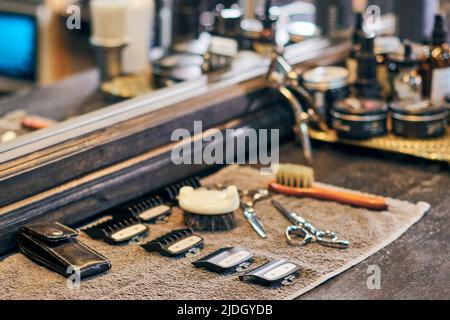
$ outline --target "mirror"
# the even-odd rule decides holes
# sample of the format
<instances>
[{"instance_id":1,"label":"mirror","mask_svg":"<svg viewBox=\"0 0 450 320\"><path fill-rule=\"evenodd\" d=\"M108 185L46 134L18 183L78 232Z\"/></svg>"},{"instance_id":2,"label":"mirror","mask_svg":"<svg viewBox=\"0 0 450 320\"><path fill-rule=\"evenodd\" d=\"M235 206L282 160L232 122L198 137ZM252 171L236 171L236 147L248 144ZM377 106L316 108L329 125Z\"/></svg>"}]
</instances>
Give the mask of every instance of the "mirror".
<instances>
[{"instance_id":1,"label":"mirror","mask_svg":"<svg viewBox=\"0 0 450 320\"><path fill-rule=\"evenodd\" d=\"M275 0L271 1L261 0L195 0L189 1L172 0L1 0L0 5L0 149L1 164L11 159L10 152L25 146L34 146L40 140L39 148L53 144L49 138L71 130L71 138L76 138L76 128L93 127L101 119L113 119L119 113L122 121L175 103L167 98L177 96L180 100L202 95L213 87L239 82L263 75L268 65L268 54L274 47L283 48L294 61L312 52L310 48L321 49L323 39L350 37L354 16L353 11L375 4L383 9L382 14L401 11L393 0ZM13 153L15 157L37 150L37 146L26 151ZM448 1L442 1L443 8Z\"/></svg>"},{"instance_id":2,"label":"mirror","mask_svg":"<svg viewBox=\"0 0 450 320\"><path fill-rule=\"evenodd\" d=\"M176 94L188 87L200 94L205 91L198 88L212 83L235 77L265 66L268 51L274 44L283 47L319 36L320 32L316 24L315 5L310 1L246 1L115 0L54 0L32 1L5 0L0 3L0 150L6 152L54 134L67 126L68 121L73 125L80 125L96 115L84 116L96 111L104 115L114 111L114 105L120 102L132 102L137 96L156 101L169 90ZM112 49L114 40L123 37L123 48ZM264 41L256 44L264 29L266 33Z\"/></svg>"}]
</instances>

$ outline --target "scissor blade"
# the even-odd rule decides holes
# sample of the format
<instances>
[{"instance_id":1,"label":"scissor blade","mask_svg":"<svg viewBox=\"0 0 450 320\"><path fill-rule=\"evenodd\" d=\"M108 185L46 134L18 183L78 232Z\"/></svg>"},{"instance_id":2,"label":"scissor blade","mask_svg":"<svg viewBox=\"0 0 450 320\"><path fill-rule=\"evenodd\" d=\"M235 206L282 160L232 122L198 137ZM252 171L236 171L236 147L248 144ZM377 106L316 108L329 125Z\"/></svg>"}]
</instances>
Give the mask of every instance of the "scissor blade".
<instances>
[{"instance_id":1,"label":"scissor blade","mask_svg":"<svg viewBox=\"0 0 450 320\"><path fill-rule=\"evenodd\" d=\"M293 216L291 212L289 211L280 203L278 201L272 200L272 205L289 220L291 223L296 224L297 222L297 221Z\"/></svg>"},{"instance_id":2,"label":"scissor blade","mask_svg":"<svg viewBox=\"0 0 450 320\"><path fill-rule=\"evenodd\" d=\"M244 215L250 224L253 228L258 234L261 238L265 239L267 236L264 228L254 213L247 210L245 210L244 213Z\"/></svg>"}]
</instances>

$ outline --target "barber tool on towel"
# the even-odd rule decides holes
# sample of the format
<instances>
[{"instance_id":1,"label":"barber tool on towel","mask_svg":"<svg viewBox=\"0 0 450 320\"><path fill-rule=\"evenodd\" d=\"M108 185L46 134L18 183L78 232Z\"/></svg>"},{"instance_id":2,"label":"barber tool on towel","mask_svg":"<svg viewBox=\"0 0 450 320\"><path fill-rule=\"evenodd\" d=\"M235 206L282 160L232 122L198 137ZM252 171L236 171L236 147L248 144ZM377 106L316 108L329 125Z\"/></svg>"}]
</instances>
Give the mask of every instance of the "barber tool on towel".
<instances>
[{"instance_id":1,"label":"barber tool on towel","mask_svg":"<svg viewBox=\"0 0 450 320\"><path fill-rule=\"evenodd\" d=\"M139 197L117 207L110 211L115 218L122 217L136 217L140 221L147 224L163 223L167 222L172 212L172 206L176 204L180 189L185 186L190 186L194 188L200 187L200 181L197 177L182 180L160 189L155 192Z\"/></svg>"},{"instance_id":2,"label":"barber tool on towel","mask_svg":"<svg viewBox=\"0 0 450 320\"><path fill-rule=\"evenodd\" d=\"M240 276L240 280L255 283L260 285L267 286L288 285L293 283L298 276L300 267L299 266L284 259L280 259L269 262L259 267Z\"/></svg>"},{"instance_id":3,"label":"barber tool on towel","mask_svg":"<svg viewBox=\"0 0 450 320\"><path fill-rule=\"evenodd\" d=\"M294 246L303 246L312 242L316 242L321 245L338 249L346 249L350 246L348 241L339 239L336 233L332 231L318 229L313 225L295 213L288 210L277 201L273 200L272 203L276 209L286 217L293 225L287 227L285 232L288 243Z\"/></svg>"},{"instance_id":4,"label":"barber tool on towel","mask_svg":"<svg viewBox=\"0 0 450 320\"><path fill-rule=\"evenodd\" d=\"M176 230L155 239L141 246L148 252L158 252L162 255L170 257L177 257L188 256L199 252L203 248L204 244L203 238L193 233L192 229L183 229L179 230Z\"/></svg>"},{"instance_id":5,"label":"barber tool on towel","mask_svg":"<svg viewBox=\"0 0 450 320\"><path fill-rule=\"evenodd\" d=\"M147 197L136 201L128 205L125 211L126 213L136 217L141 221L148 224L167 222L168 219L171 214L171 207L165 204L160 196L154 196L152 197Z\"/></svg>"},{"instance_id":6,"label":"barber tool on towel","mask_svg":"<svg viewBox=\"0 0 450 320\"><path fill-rule=\"evenodd\" d=\"M265 189L260 189L255 191L250 191L244 190L241 194L243 200L241 200L241 209L243 212L244 216L253 228L258 234L261 238L265 239L267 236L266 232L264 228L259 220L256 215L256 212L254 207L256 202L264 200L270 197L269 191ZM246 198L249 201L245 201Z\"/></svg>"},{"instance_id":7,"label":"barber tool on towel","mask_svg":"<svg viewBox=\"0 0 450 320\"><path fill-rule=\"evenodd\" d=\"M35 262L66 277L71 277L76 272L82 280L90 277L99 275L107 271L111 268L111 264L109 260L77 239L79 232L57 222L43 222L41 223L35 223L22 227L18 232L18 246L22 253Z\"/></svg>"},{"instance_id":8,"label":"barber tool on towel","mask_svg":"<svg viewBox=\"0 0 450 320\"><path fill-rule=\"evenodd\" d=\"M201 231L228 231L234 229L236 226L234 211L238 209L240 201L238 191L236 186L230 186L224 190L211 190L203 188L197 189L190 187L182 187L179 194L179 206L184 212L184 220L186 225L194 230Z\"/></svg>"},{"instance_id":9,"label":"barber tool on towel","mask_svg":"<svg viewBox=\"0 0 450 320\"><path fill-rule=\"evenodd\" d=\"M92 238L96 240L102 240L108 243L113 245L124 244L136 239L142 237L148 233L148 227L144 224L140 223L136 217L125 217L119 218L111 217L110 219L87 228L82 230Z\"/></svg>"},{"instance_id":10,"label":"barber tool on towel","mask_svg":"<svg viewBox=\"0 0 450 320\"><path fill-rule=\"evenodd\" d=\"M237 248L224 248L217 251L196 261L193 262L193 265L198 268L203 268L210 271L222 274L238 272L248 269L253 260L253 257L252 253L245 249L235 247Z\"/></svg>"},{"instance_id":11,"label":"barber tool on towel","mask_svg":"<svg viewBox=\"0 0 450 320\"><path fill-rule=\"evenodd\" d=\"M276 182L269 183L269 189L274 192L290 196L305 197L332 201L357 207L380 211L387 210L388 206L385 200L381 197L369 196L348 192L339 191L325 188L318 187L314 185L314 172L312 168L298 165L288 164L282 164L279 168L276 178L277 178Z\"/></svg>"},{"instance_id":12,"label":"barber tool on towel","mask_svg":"<svg viewBox=\"0 0 450 320\"><path fill-rule=\"evenodd\" d=\"M110 217L105 221L82 230L92 238L97 240L101 240L114 245L127 243L142 237L148 233L149 229L147 224L166 222L171 214L171 206L175 204L180 189L184 186L200 187L200 180L197 178L190 178L175 183L160 189L155 193L145 195L120 205L108 211Z\"/></svg>"}]
</instances>

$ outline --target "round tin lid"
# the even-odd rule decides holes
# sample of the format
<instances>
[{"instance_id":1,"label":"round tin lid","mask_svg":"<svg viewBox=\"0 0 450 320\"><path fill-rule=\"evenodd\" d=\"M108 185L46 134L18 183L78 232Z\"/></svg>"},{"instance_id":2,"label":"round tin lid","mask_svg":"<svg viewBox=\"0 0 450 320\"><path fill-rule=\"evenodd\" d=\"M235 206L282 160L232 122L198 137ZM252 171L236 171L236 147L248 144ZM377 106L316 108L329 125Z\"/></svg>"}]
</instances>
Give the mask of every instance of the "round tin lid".
<instances>
[{"instance_id":1,"label":"round tin lid","mask_svg":"<svg viewBox=\"0 0 450 320\"><path fill-rule=\"evenodd\" d=\"M427 55L426 48L423 46L419 44L410 42L411 47L412 51L410 57L411 60L416 61L421 61L425 59ZM395 62L401 62L405 61L405 46L401 45L395 50L395 51L389 54L389 60Z\"/></svg>"},{"instance_id":2,"label":"round tin lid","mask_svg":"<svg viewBox=\"0 0 450 320\"><path fill-rule=\"evenodd\" d=\"M240 25L243 32L246 37L253 39L258 39L263 29L263 25L262 24L259 20L253 19L246 19L242 21Z\"/></svg>"},{"instance_id":3,"label":"round tin lid","mask_svg":"<svg viewBox=\"0 0 450 320\"><path fill-rule=\"evenodd\" d=\"M388 110L388 106L383 100L369 99L348 98L336 102L334 106L334 110L341 113L345 114L354 115L373 115L386 113Z\"/></svg>"},{"instance_id":4,"label":"round tin lid","mask_svg":"<svg viewBox=\"0 0 450 320\"><path fill-rule=\"evenodd\" d=\"M201 66L204 61L203 57L198 55L188 54L172 54L174 55L169 55L162 58L154 62L155 65L161 68L167 69L171 69L176 67L197 66Z\"/></svg>"},{"instance_id":5,"label":"round tin lid","mask_svg":"<svg viewBox=\"0 0 450 320\"><path fill-rule=\"evenodd\" d=\"M346 68L334 66L323 66L325 67L320 67L306 71L303 75L303 82L306 88L312 90L324 91L337 89L342 88L348 85L349 77L349 72Z\"/></svg>"},{"instance_id":6,"label":"round tin lid","mask_svg":"<svg viewBox=\"0 0 450 320\"><path fill-rule=\"evenodd\" d=\"M196 79L202 76L202 71L201 67L197 66L182 66L180 67L174 68L170 73L169 77L179 80L184 80L182 81Z\"/></svg>"},{"instance_id":7,"label":"round tin lid","mask_svg":"<svg viewBox=\"0 0 450 320\"><path fill-rule=\"evenodd\" d=\"M377 55L380 54L389 54L394 52L398 50L401 45L401 40L397 37L391 37L387 36L385 37L379 37L375 38L375 52Z\"/></svg>"},{"instance_id":8,"label":"round tin lid","mask_svg":"<svg viewBox=\"0 0 450 320\"><path fill-rule=\"evenodd\" d=\"M390 104L390 109L395 113L407 115L433 115L442 113L446 112L446 108L442 106L438 106L431 104L429 100L420 100L422 101L412 102L409 101L405 102L398 102Z\"/></svg>"},{"instance_id":9,"label":"round tin lid","mask_svg":"<svg viewBox=\"0 0 450 320\"><path fill-rule=\"evenodd\" d=\"M295 21L289 23L287 29L288 27L288 31L291 41L296 42L302 41L304 39L313 37L319 34L319 30L317 26L314 23L306 21Z\"/></svg>"}]
</instances>

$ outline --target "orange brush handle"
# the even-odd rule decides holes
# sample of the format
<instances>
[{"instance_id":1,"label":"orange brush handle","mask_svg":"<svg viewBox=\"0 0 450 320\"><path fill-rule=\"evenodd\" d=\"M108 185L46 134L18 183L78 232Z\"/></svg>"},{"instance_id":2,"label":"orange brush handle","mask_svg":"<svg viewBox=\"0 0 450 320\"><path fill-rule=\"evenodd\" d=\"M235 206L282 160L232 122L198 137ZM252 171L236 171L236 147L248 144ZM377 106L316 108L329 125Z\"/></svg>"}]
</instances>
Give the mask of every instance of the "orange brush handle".
<instances>
[{"instance_id":1,"label":"orange brush handle","mask_svg":"<svg viewBox=\"0 0 450 320\"><path fill-rule=\"evenodd\" d=\"M389 209L385 201L382 197L366 196L348 192L344 192L321 188L314 187L310 188L296 188L284 186L274 182L269 184L270 190L274 191L274 192L290 196L305 197L332 201L353 206L364 208L371 210L383 211Z\"/></svg>"}]
</instances>

